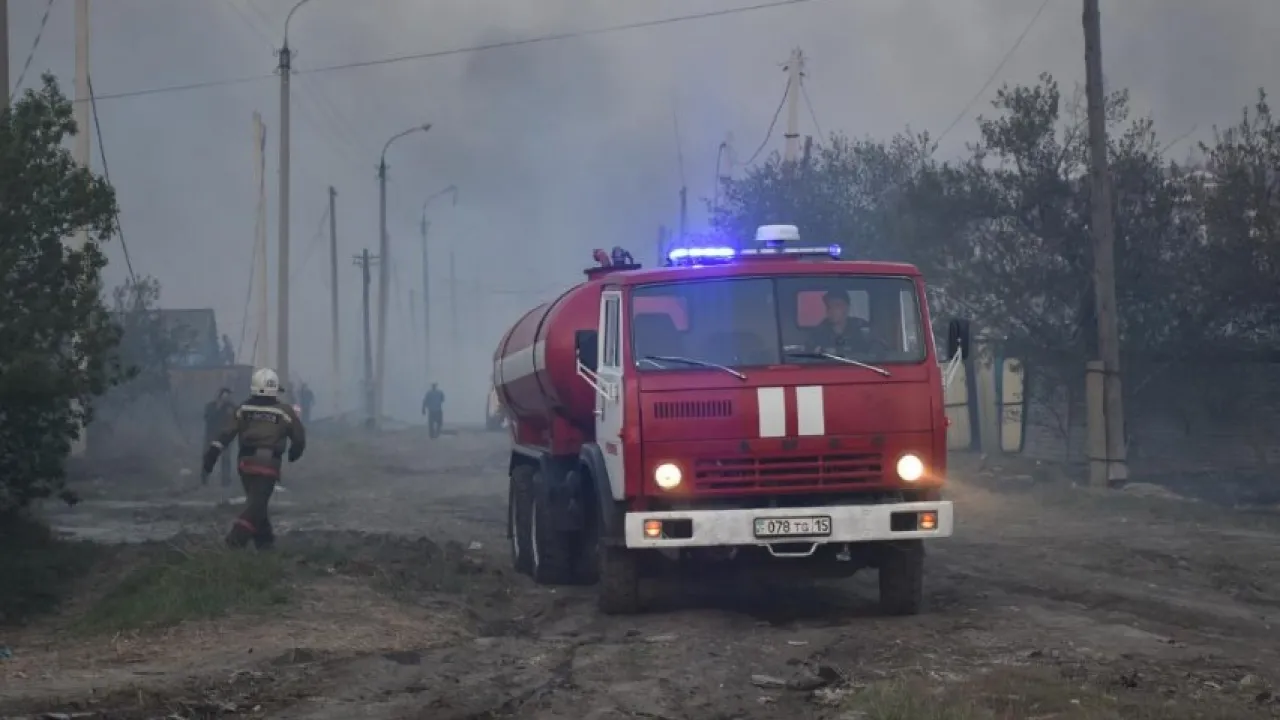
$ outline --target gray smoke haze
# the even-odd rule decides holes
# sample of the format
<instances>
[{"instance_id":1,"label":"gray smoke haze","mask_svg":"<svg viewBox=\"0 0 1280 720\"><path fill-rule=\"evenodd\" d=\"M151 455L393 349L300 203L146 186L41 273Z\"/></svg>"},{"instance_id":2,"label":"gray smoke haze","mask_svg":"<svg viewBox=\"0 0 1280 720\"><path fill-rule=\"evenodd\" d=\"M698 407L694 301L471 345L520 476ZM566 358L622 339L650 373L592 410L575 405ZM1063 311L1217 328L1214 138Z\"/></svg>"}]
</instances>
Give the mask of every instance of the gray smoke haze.
<instances>
[{"instance_id":1,"label":"gray smoke haze","mask_svg":"<svg viewBox=\"0 0 1280 720\"><path fill-rule=\"evenodd\" d=\"M700 198L711 194L717 145L732 132L736 157L745 162L763 138L786 82L779 66L797 44L809 57L807 87L822 130L885 137L906 127L939 133L976 93L1040 5L1032 0L835 0L562 42L313 74L310 68L728 8L728 0L314 0L296 14L289 35L296 52L293 109L293 370L317 390L321 414L334 407L329 358L328 242L318 234L330 184L337 186L344 402L353 408L360 365L359 276L349 257L365 245L376 249L377 197L374 167L386 138L417 123L434 122L431 133L402 139L390 151L389 225L393 256L388 412L415 417L425 384L420 313L411 313L408 294L421 288L419 221L423 199L451 183L460 186L459 203L430 205L433 362L455 418L478 419L496 339L518 314L577 278L593 247L625 246L649 262L658 224L674 224L681 176L672 115L678 115L695 228L704 215ZM255 226L251 113L261 111L267 124L270 256L275 261L278 83L269 78L242 84L100 101L99 108L111 178L120 196L123 227L138 271L160 278L168 307L214 307L222 331L241 338ZM1130 89L1137 113L1151 113L1168 140L1191 132L1178 154L1237 114L1280 69L1280 3L1271 0L1128 0L1103 3L1108 83ZM289 0L94 0L91 74L98 95L272 72ZM1028 82L1048 70L1068 89L1083 78L1079 1L1053 0L974 112L982 114L1000 82ZM49 69L73 91L73 3L57 0L25 85ZM15 80L38 27L45 0L10 0L11 65ZM450 351L449 252L456 258L458 346ZM976 133L969 117L944 140L943 153L957 153ZM119 246L114 246L109 282L125 278ZM806 110L801 132L818 134ZM255 335L250 312L245 343Z\"/></svg>"}]
</instances>

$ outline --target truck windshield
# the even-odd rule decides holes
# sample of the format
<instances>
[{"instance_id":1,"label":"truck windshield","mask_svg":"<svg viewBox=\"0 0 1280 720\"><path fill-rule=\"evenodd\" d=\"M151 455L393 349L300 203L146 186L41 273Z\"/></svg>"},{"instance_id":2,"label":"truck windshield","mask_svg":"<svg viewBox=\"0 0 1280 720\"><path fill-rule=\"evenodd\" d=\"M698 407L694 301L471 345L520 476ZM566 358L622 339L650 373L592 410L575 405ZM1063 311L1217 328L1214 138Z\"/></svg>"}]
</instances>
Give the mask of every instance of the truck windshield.
<instances>
[{"instance_id":1,"label":"truck windshield","mask_svg":"<svg viewBox=\"0 0 1280 720\"><path fill-rule=\"evenodd\" d=\"M686 370L698 366L744 367L783 364L874 366L923 362L927 358L915 285L910 278L875 276L794 276L717 279L637 286L631 301L632 359L642 371Z\"/></svg>"}]
</instances>

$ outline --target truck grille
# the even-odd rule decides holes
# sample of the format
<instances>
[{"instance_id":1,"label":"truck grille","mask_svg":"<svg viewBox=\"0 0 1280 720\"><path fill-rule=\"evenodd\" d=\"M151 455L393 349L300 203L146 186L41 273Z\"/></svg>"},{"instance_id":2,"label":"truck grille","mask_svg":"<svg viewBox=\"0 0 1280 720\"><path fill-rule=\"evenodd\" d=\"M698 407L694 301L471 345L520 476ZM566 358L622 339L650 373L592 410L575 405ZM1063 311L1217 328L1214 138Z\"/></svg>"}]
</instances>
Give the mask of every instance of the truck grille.
<instances>
[{"instance_id":1,"label":"truck grille","mask_svg":"<svg viewBox=\"0 0 1280 720\"><path fill-rule=\"evenodd\" d=\"M692 400L688 401L658 401L653 403L653 415L655 419L690 419L731 417L733 413L732 402L728 400Z\"/></svg>"},{"instance_id":2,"label":"truck grille","mask_svg":"<svg viewBox=\"0 0 1280 720\"><path fill-rule=\"evenodd\" d=\"M773 488L850 487L881 480L883 476L883 456L877 452L867 452L812 456L782 456L757 458L707 459L695 461L693 489L702 492Z\"/></svg>"}]
</instances>

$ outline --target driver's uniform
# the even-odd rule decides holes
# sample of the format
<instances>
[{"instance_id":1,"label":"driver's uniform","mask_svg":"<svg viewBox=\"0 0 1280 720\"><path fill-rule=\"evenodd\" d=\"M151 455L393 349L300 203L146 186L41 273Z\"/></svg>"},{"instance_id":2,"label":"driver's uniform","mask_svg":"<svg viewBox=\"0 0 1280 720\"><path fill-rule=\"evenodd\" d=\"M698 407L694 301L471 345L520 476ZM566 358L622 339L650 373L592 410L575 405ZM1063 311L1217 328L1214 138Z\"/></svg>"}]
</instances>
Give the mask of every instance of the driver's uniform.
<instances>
[{"instance_id":1,"label":"driver's uniform","mask_svg":"<svg viewBox=\"0 0 1280 720\"><path fill-rule=\"evenodd\" d=\"M810 331L808 340L809 350L816 352L823 352L843 357L870 351L872 347L869 324L859 318L849 317L843 328L838 329L828 320L824 320Z\"/></svg>"}]
</instances>

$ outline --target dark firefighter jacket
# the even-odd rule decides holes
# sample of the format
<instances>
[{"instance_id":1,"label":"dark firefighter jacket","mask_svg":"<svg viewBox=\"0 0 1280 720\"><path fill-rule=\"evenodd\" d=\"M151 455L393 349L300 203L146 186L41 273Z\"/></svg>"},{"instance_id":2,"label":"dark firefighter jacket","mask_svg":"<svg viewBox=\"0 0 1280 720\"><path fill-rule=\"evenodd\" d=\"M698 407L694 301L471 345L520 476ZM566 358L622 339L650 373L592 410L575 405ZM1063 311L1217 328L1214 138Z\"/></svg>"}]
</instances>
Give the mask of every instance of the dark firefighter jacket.
<instances>
[{"instance_id":1,"label":"dark firefighter jacket","mask_svg":"<svg viewBox=\"0 0 1280 720\"><path fill-rule=\"evenodd\" d=\"M253 397L241 404L217 438L212 441L210 451L214 459L234 439L239 438L239 471L244 474L278 476L283 458L287 451L290 462L301 458L306 446L305 427L291 405L269 398Z\"/></svg>"}]
</instances>

